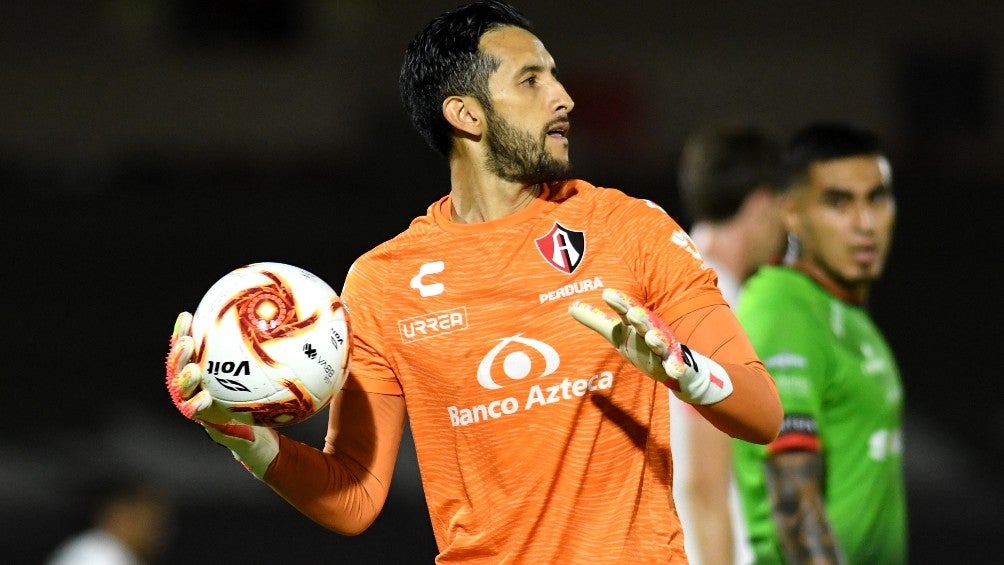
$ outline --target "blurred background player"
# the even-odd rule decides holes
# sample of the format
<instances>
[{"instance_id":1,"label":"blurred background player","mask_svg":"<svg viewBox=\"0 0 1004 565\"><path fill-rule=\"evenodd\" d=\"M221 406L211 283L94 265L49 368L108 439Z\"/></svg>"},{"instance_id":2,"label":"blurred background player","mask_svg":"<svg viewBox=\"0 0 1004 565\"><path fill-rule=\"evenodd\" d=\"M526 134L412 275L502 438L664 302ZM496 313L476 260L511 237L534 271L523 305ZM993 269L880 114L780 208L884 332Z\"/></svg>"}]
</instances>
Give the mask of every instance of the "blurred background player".
<instances>
[{"instance_id":1,"label":"blurred background player","mask_svg":"<svg viewBox=\"0 0 1004 565\"><path fill-rule=\"evenodd\" d=\"M686 563L682 531L672 500L668 396L675 393L731 436L764 444L775 439L782 413L773 382L683 229L657 205L570 176L569 137L572 100L557 76L555 62L524 17L506 2L471 3L434 18L408 45L400 76L402 98L414 126L449 165L450 190L398 236L366 253L350 267L341 295L351 315L353 348L350 375L331 405L324 451L262 427L236 423L200 388L188 313L179 316L167 365L169 391L180 412L196 420L251 471L304 514L333 531L354 536L368 528L383 510L407 414L411 425L440 562L489 563ZM422 322L421 338L410 337L401 326ZM448 311L450 324L424 324Z\"/></svg>"},{"instance_id":2,"label":"blurred background player","mask_svg":"<svg viewBox=\"0 0 1004 565\"><path fill-rule=\"evenodd\" d=\"M692 223L688 231L708 267L715 269L723 296L734 308L742 284L761 264L777 261L784 243L784 233L778 208L778 170L782 144L763 129L747 124L713 124L697 130L686 139L679 162L678 179L682 204ZM713 426L688 405L673 396L671 400L671 436L674 458L674 495L683 525L688 556L694 565L726 565L751 562L751 553L747 548L733 479L731 438Z\"/></svg>"},{"instance_id":3,"label":"blurred background player","mask_svg":"<svg viewBox=\"0 0 1004 565\"><path fill-rule=\"evenodd\" d=\"M165 544L172 531L172 508L165 493L149 482L108 479L89 488L87 495L90 512L91 527L70 537L57 547L46 561L46 565L148 565L156 562L165 549Z\"/></svg>"},{"instance_id":4,"label":"blurred background player","mask_svg":"<svg viewBox=\"0 0 1004 565\"><path fill-rule=\"evenodd\" d=\"M882 274L891 245L896 214L890 165L876 134L842 123L815 123L796 133L786 147L783 163L782 218L795 246L787 265L763 267L749 279L739 300L738 315L775 381L784 406L785 416L780 436L766 447L735 442L735 466L748 533L758 564L803 563L897 564L906 562L907 522L902 449L903 404L900 374L892 352L868 313L869 288Z\"/></svg>"}]
</instances>

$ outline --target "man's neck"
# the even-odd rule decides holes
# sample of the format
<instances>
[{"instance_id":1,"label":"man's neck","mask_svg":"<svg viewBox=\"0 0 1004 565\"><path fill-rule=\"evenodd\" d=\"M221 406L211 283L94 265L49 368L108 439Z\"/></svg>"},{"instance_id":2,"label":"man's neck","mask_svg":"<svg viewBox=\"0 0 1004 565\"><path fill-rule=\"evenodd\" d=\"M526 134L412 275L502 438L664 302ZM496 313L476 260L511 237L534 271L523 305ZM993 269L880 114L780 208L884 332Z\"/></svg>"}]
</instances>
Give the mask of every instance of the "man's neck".
<instances>
[{"instance_id":1,"label":"man's neck","mask_svg":"<svg viewBox=\"0 0 1004 565\"><path fill-rule=\"evenodd\" d=\"M828 292L840 300L858 306L864 306L867 300L868 286L864 285L852 288L848 288L838 283L824 271L814 264L803 259L798 259L790 264L791 267L805 274L814 280Z\"/></svg>"},{"instance_id":2,"label":"man's neck","mask_svg":"<svg viewBox=\"0 0 1004 565\"><path fill-rule=\"evenodd\" d=\"M463 169L451 168L451 190L450 194L452 219L458 223L481 223L506 217L527 207L541 194L542 186L538 184L528 185L506 181L483 173L477 174L466 174Z\"/></svg>"}]
</instances>

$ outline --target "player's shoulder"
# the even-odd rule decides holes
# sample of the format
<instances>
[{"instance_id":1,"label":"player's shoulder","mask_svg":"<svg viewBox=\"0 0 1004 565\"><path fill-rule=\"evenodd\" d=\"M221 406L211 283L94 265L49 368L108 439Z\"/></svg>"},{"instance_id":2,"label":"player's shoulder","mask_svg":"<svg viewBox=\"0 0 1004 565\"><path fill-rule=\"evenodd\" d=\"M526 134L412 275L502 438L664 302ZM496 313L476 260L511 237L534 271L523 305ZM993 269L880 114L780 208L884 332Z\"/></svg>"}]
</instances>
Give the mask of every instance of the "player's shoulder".
<instances>
[{"instance_id":1,"label":"player's shoulder","mask_svg":"<svg viewBox=\"0 0 1004 565\"><path fill-rule=\"evenodd\" d=\"M556 187L553 200L575 204L586 209L595 217L605 218L618 223L636 220L652 220L663 221L671 218L666 210L651 200L634 196L619 188L597 185L581 179L577 179L564 182Z\"/></svg>"},{"instance_id":2,"label":"player's shoulder","mask_svg":"<svg viewBox=\"0 0 1004 565\"><path fill-rule=\"evenodd\" d=\"M763 298L790 299L794 297L805 299L813 295L813 289L815 285L807 275L791 267L782 265L763 265L746 282L746 291Z\"/></svg>"},{"instance_id":3,"label":"player's shoulder","mask_svg":"<svg viewBox=\"0 0 1004 565\"><path fill-rule=\"evenodd\" d=\"M437 202L430 206L426 214L416 217L410 222L409 226L392 237L374 246L357 257L350 267L348 276L365 273L369 276L376 276L385 271L394 269L394 262L410 255L409 250L426 242L429 236L437 231L436 224L431 214L432 207L440 204Z\"/></svg>"},{"instance_id":4,"label":"player's shoulder","mask_svg":"<svg viewBox=\"0 0 1004 565\"><path fill-rule=\"evenodd\" d=\"M580 199L592 202L599 202L612 205L629 205L646 201L630 195L620 188L598 185L582 179L573 179L565 181L552 187L554 191L554 199Z\"/></svg>"},{"instance_id":5,"label":"player's shoulder","mask_svg":"<svg viewBox=\"0 0 1004 565\"><path fill-rule=\"evenodd\" d=\"M799 271L790 267L777 265L766 265L759 268L742 286L738 311L741 317L765 320L772 318L783 319L790 325L796 319L807 321L813 320L825 313L826 307L825 301L819 300L823 295L816 291L815 284L811 279Z\"/></svg>"},{"instance_id":6,"label":"player's shoulder","mask_svg":"<svg viewBox=\"0 0 1004 565\"><path fill-rule=\"evenodd\" d=\"M743 283L742 299L747 305L769 303L784 300L785 289L794 282L790 276L791 268L775 265L762 265Z\"/></svg>"}]
</instances>

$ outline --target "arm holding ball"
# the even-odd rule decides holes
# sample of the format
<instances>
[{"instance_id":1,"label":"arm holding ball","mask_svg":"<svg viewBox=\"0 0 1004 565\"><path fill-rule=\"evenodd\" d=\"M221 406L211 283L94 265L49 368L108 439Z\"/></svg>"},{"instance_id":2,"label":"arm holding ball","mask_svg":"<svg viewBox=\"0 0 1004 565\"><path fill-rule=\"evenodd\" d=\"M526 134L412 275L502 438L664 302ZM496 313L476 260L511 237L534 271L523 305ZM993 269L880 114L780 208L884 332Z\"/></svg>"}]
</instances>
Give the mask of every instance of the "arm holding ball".
<instances>
[{"instance_id":1,"label":"arm holding ball","mask_svg":"<svg viewBox=\"0 0 1004 565\"><path fill-rule=\"evenodd\" d=\"M171 345L166 364L167 388L173 403L182 415L200 424L215 442L228 448L242 465L305 515L330 530L346 535L356 535L368 528L380 513L387 496L404 427L405 413L404 398L349 390L340 391L331 402L328 431L323 450L291 439L268 427L251 424L246 414L233 412L219 405L202 386L202 372L199 365L191 361L195 353L195 342L191 335L192 314L183 311L178 317L171 339Z\"/></svg>"}]
</instances>

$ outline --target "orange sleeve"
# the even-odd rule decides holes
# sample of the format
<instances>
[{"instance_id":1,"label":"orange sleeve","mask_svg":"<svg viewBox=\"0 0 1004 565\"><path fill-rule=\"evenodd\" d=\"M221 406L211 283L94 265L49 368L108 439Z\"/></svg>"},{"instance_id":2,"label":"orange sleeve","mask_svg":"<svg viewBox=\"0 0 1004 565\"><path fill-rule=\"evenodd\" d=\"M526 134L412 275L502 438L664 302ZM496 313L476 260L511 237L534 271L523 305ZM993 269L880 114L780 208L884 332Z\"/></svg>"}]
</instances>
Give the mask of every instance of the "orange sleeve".
<instances>
[{"instance_id":1,"label":"orange sleeve","mask_svg":"<svg viewBox=\"0 0 1004 565\"><path fill-rule=\"evenodd\" d=\"M378 261L357 260L349 270L340 296L349 313L349 319L351 324L352 354L349 370L343 389L390 395L403 395L401 385L391 367L390 361L382 352L387 350L380 318L387 310L382 303L387 275L377 268Z\"/></svg>"},{"instance_id":2,"label":"orange sleeve","mask_svg":"<svg viewBox=\"0 0 1004 565\"><path fill-rule=\"evenodd\" d=\"M715 360L727 371L733 383L733 393L723 401L709 406L694 406L700 413L720 430L734 437L761 444L768 443L776 437L780 428L782 409L774 383L738 321L717 287L717 276L714 270L707 267L689 236L665 211L648 201L625 198L621 192L609 191L603 195L612 202L610 224L623 227L611 234L625 251L625 260L631 264L632 271L644 275L644 304L668 323L680 341L692 349ZM640 233L650 234L649 238L636 236Z\"/></svg>"},{"instance_id":3,"label":"orange sleeve","mask_svg":"<svg viewBox=\"0 0 1004 565\"><path fill-rule=\"evenodd\" d=\"M328 433L323 451L280 435L279 455L267 471L264 480L271 488L304 514L322 526L344 535L357 535L366 529L380 513L387 496L404 427L406 411L403 397L343 389L334 399L330 409Z\"/></svg>"},{"instance_id":4,"label":"orange sleeve","mask_svg":"<svg viewBox=\"0 0 1004 565\"><path fill-rule=\"evenodd\" d=\"M718 428L733 437L764 445L774 440L779 431L783 416L782 406L773 380L760 359L731 309L723 304L695 310L675 321L671 326L678 339L692 349L716 361L728 372L733 384L733 393L723 401L710 405L694 405L695 409Z\"/></svg>"}]
</instances>

